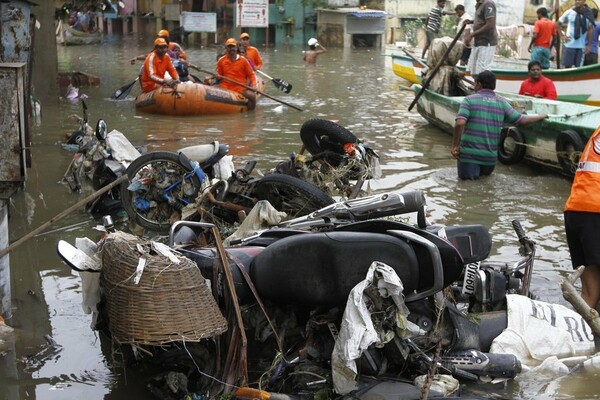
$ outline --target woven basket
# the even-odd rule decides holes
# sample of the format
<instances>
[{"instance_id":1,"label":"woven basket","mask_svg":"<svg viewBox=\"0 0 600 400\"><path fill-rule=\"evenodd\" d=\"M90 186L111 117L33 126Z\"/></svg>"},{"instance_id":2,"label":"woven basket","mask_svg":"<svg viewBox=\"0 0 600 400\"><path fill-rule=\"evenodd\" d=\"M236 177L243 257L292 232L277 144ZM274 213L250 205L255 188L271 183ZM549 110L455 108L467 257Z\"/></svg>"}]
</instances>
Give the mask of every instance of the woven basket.
<instances>
[{"instance_id":1,"label":"woven basket","mask_svg":"<svg viewBox=\"0 0 600 400\"><path fill-rule=\"evenodd\" d=\"M194 342L219 335L227 330L227 322L221 313L205 281L195 263L188 258L178 257L180 264L172 263L167 257L150 250L150 245L135 236L120 232L116 232L107 236L102 247L102 262L101 281L107 306L110 332L114 340L122 344L132 344L159 345L182 340ZM146 264L138 284L133 284L139 257L146 258Z\"/></svg>"}]
</instances>

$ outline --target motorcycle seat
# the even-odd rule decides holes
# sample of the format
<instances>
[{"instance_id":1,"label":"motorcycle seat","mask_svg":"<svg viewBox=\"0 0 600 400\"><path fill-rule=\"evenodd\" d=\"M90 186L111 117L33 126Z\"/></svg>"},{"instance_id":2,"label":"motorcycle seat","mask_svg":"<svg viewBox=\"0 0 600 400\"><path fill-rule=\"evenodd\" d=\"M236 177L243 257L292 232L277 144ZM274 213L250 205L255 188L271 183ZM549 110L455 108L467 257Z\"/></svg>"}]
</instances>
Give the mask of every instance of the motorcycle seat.
<instances>
[{"instance_id":1,"label":"motorcycle seat","mask_svg":"<svg viewBox=\"0 0 600 400\"><path fill-rule=\"evenodd\" d=\"M295 304L310 306L343 306L346 302L351 289L365 278L368 270L373 261L383 262L394 269L403 283L404 293L408 295L415 292L419 287L420 275L430 273L419 268L418 259L412 246L404 239L386 234L363 232L328 232L289 236L279 240L267 247L255 257L250 267L250 276L259 293L263 298L280 303Z\"/></svg>"},{"instance_id":2,"label":"motorcycle seat","mask_svg":"<svg viewBox=\"0 0 600 400\"><path fill-rule=\"evenodd\" d=\"M212 158L217 156L221 150L221 146L218 141L213 141L212 143L192 146L186 147L179 150L180 153L182 153L190 159L198 162L201 164Z\"/></svg>"}]
</instances>

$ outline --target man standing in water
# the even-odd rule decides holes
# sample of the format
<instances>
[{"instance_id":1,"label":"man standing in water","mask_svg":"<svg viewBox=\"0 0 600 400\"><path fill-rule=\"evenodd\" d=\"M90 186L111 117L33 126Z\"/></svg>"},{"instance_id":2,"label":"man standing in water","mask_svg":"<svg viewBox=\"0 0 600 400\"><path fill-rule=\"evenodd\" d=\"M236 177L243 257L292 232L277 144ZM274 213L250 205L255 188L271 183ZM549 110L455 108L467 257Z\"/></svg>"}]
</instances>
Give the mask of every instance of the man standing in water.
<instances>
[{"instance_id":1,"label":"man standing in water","mask_svg":"<svg viewBox=\"0 0 600 400\"><path fill-rule=\"evenodd\" d=\"M565 230L573 267L575 269L583 265L585 269L581 277L582 285L582 298L590 308L595 308L600 300L600 247L598 239L598 232L600 228L600 126L590 137L581 155L575 175L570 194L565 206L564 212Z\"/></svg>"},{"instance_id":2,"label":"man standing in water","mask_svg":"<svg viewBox=\"0 0 600 400\"><path fill-rule=\"evenodd\" d=\"M317 39L312 38L308 40L308 43L310 50L304 52L304 56L303 58L305 62L305 66L316 66L317 57L321 54L326 53L327 49L318 43ZM319 49L316 48L319 47Z\"/></svg>"},{"instance_id":3,"label":"man standing in water","mask_svg":"<svg viewBox=\"0 0 600 400\"><path fill-rule=\"evenodd\" d=\"M553 46L556 34L556 27L554 23L548 19L548 10L544 7L537 8L537 16L538 20L535 23L532 38L528 50L531 54L530 59L532 61L537 61L541 63L542 68L546 69L550 68L551 47Z\"/></svg>"},{"instance_id":4,"label":"man standing in water","mask_svg":"<svg viewBox=\"0 0 600 400\"><path fill-rule=\"evenodd\" d=\"M528 124L547 118L547 114L535 115L523 115L513 109L505 99L495 94L496 76L490 71L483 71L475 77L475 94L465 97L456 116L454 134L452 145L451 154L457 160L457 167L458 175L461 180L477 180L481 176L490 175L494 170L498 154L498 146L501 130L505 121L512 124Z\"/></svg>"},{"instance_id":5,"label":"man standing in water","mask_svg":"<svg viewBox=\"0 0 600 400\"><path fill-rule=\"evenodd\" d=\"M474 77L483 71L492 69L493 59L495 54L497 42L496 21L496 7L494 1L490 0L477 0L476 5L475 17L471 31L466 33L464 40L466 43L470 43L472 39L474 40L472 52L469 60L468 69Z\"/></svg>"}]
</instances>

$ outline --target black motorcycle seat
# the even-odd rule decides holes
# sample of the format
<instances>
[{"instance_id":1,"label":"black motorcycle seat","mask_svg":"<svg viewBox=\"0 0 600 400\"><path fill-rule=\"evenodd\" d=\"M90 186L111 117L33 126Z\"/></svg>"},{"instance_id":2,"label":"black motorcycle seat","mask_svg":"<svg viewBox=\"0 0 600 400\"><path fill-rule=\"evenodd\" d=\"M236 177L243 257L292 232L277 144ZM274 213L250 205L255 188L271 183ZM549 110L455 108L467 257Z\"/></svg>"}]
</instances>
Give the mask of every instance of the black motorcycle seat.
<instances>
[{"instance_id":1,"label":"black motorcycle seat","mask_svg":"<svg viewBox=\"0 0 600 400\"><path fill-rule=\"evenodd\" d=\"M411 293L419 288L420 274L429 272L419 269L417 257L414 250L405 240L390 235L366 232L328 232L293 236L281 239L270 245L254 258L250 268L250 275L259 293L263 298L280 303L295 304L310 306L343 306L346 302L351 289L365 278L367 272L373 261L383 262L394 269L403 283L405 295Z\"/></svg>"},{"instance_id":2,"label":"black motorcycle seat","mask_svg":"<svg viewBox=\"0 0 600 400\"><path fill-rule=\"evenodd\" d=\"M462 257L458 250L448 241L430 232L401 222L387 220L375 219L344 225L336 228L336 231L345 231L366 232L385 233L389 231L402 230L415 233L431 242L438 248L442 262L444 287L448 286L458 279L462 273L464 266L464 262ZM419 289L427 288L432 286L434 281L432 260L425 248L416 245L414 249L420 264L420 270L418 286Z\"/></svg>"}]
</instances>

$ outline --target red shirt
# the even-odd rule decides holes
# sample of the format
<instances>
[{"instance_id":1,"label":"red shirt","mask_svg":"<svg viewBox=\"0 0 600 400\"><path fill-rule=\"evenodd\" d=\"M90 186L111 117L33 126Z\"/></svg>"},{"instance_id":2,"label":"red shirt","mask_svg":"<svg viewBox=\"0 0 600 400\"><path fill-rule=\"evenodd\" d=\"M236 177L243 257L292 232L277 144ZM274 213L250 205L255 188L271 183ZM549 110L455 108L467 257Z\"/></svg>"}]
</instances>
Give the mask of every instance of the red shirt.
<instances>
[{"instance_id":1,"label":"red shirt","mask_svg":"<svg viewBox=\"0 0 600 400\"><path fill-rule=\"evenodd\" d=\"M247 59L237 54L235 60L231 61L228 55L223 56L218 60L217 67L217 74L226 77L246 85L256 87L256 77L252 68ZM222 88L241 93L245 88L240 85L234 83L227 80L222 80L219 84Z\"/></svg>"},{"instance_id":2,"label":"red shirt","mask_svg":"<svg viewBox=\"0 0 600 400\"><path fill-rule=\"evenodd\" d=\"M540 76L541 78L535 81L529 78L522 82L519 92L519 94L524 95L535 97L539 97L552 100L557 100L557 94L555 86L552 80L544 76Z\"/></svg>"},{"instance_id":3,"label":"red shirt","mask_svg":"<svg viewBox=\"0 0 600 400\"><path fill-rule=\"evenodd\" d=\"M171 58L166 53L162 58L157 55L155 51L152 51L146 58L143 68L141 78L141 84L144 92L149 92L155 89L164 83L164 74L168 71L172 79L179 79L177 72L172 64Z\"/></svg>"},{"instance_id":4,"label":"red shirt","mask_svg":"<svg viewBox=\"0 0 600 400\"><path fill-rule=\"evenodd\" d=\"M533 32L535 36L533 45L538 47L549 48L552 41L552 37L556 34L556 28L555 23L551 21L547 18L543 18L536 21L534 27Z\"/></svg>"}]
</instances>

